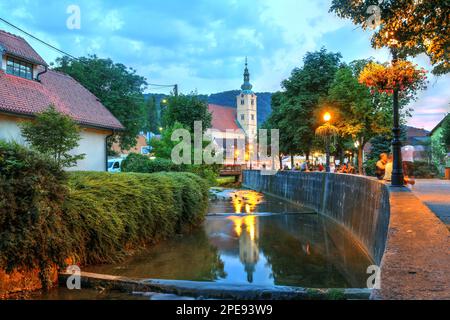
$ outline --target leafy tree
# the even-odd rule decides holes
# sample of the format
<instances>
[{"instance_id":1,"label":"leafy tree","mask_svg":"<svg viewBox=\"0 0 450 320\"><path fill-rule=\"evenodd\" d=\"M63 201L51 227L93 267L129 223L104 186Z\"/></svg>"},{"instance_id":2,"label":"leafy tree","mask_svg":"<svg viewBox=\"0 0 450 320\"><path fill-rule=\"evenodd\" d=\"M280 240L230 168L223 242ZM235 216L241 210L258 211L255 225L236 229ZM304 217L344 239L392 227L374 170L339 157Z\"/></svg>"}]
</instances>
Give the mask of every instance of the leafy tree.
<instances>
[{"instance_id":1,"label":"leafy tree","mask_svg":"<svg viewBox=\"0 0 450 320\"><path fill-rule=\"evenodd\" d=\"M143 128L147 126L148 113L143 94L143 90L146 84L146 79L138 75L135 70L128 68L124 65L119 63L115 63L110 59L102 59L92 54L92 56L82 57L77 60L70 59L67 57L57 58L55 70L63 72L71 76L85 87L97 97L105 107L109 109L114 116L124 125L125 130L117 134L114 140L119 141L122 149L128 149L136 145L136 137ZM107 143L112 144L113 140Z\"/></svg>"},{"instance_id":2,"label":"leafy tree","mask_svg":"<svg viewBox=\"0 0 450 320\"><path fill-rule=\"evenodd\" d=\"M272 99L273 112L268 121L273 128L280 129L280 145L282 152L291 154L304 153L308 159L312 146L312 142L315 138L314 133L317 123L315 115L319 107L319 100L327 95L340 64L341 55L338 53L327 52L323 47L320 51L314 52L308 52L304 58L304 63L303 67L294 69L289 79L283 80L282 85L284 91L276 94Z\"/></svg>"},{"instance_id":3,"label":"leafy tree","mask_svg":"<svg viewBox=\"0 0 450 320\"><path fill-rule=\"evenodd\" d=\"M449 153L450 151L450 115L447 115L443 123L442 124L442 144L445 146L447 146Z\"/></svg>"},{"instance_id":4,"label":"leafy tree","mask_svg":"<svg viewBox=\"0 0 450 320\"><path fill-rule=\"evenodd\" d=\"M147 119L148 121L146 130L147 128L150 132L157 133L160 126L160 123L158 117L158 112L157 107L156 100L154 96L149 96L147 102L147 109L148 115Z\"/></svg>"},{"instance_id":5,"label":"leafy tree","mask_svg":"<svg viewBox=\"0 0 450 320\"><path fill-rule=\"evenodd\" d=\"M167 105L163 113L163 127L170 127L177 123L181 124L192 132L194 132L194 121L202 121L203 129L204 131L211 127L212 116L208 109L208 104L195 93L187 95L172 96L167 99Z\"/></svg>"},{"instance_id":6,"label":"leafy tree","mask_svg":"<svg viewBox=\"0 0 450 320\"><path fill-rule=\"evenodd\" d=\"M380 94L372 96L368 88L358 82L358 67L345 66L338 71L329 92L329 103L338 108L339 116L336 122L343 136L350 136L353 140L358 142L358 170L361 175L363 172L363 150L367 142L373 137L377 135L389 133L391 125L391 110L389 101ZM354 65L359 66L358 60Z\"/></svg>"},{"instance_id":7,"label":"leafy tree","mask_svg":"<svg viewBox=\"0 0 450 320\"><path fill-rule=\"evenodd\" d=\"M416 56L422 53L427 54L434 66L433 73L438 75L448 73L450 69L448 50L450 38L449 35L449 0L433 1L389 0L380 1L368 0L355 1L353 0L333 0L330 11L335 13L342 18L347 18L352 20L354 24L361 25L365 29L374 27L372 23L375 19L372 19L374 13L380 13L380 26L376 30L372 39L372 46L378 48L389 46L389 40L385 34L390 34L398 41L398 45L400 49L400 56ZM373 12L374 9L380 12Z\"/></svg>"},{"instance_id":8,"label":"leafy tree","mask_svg":"<svg viewBox=\"0 0 450 320\"><path fill-rule=\"evenodd\" d=\"M188 128L179 122L175 122L172 126L166 127L162 133L160 138L151 138L150 143L154 152L155 157L165 159L171 159L171 154L174 147L180 143L177 141L172 141L171 138L174 131L178 129L186 129Z\"/></svg>"},{"instance_id":9,"label":"leafy tree","mask_svg":"<svg viewBox=\"0 0 450 320\"><path fill-rule=\"evenodd\" d=\"M59 113L52 104L50 107L43 112L37 115L35 121L24 122L20 124L22 135L27 142L30 143L31 147L41 153L52 157L60 167L71 167L75 166L78 160L82 160L86 154L73 155L69 152L79 145L80 135L80 130L76 123L68 116Z\"/></svg>"}]
</instances>

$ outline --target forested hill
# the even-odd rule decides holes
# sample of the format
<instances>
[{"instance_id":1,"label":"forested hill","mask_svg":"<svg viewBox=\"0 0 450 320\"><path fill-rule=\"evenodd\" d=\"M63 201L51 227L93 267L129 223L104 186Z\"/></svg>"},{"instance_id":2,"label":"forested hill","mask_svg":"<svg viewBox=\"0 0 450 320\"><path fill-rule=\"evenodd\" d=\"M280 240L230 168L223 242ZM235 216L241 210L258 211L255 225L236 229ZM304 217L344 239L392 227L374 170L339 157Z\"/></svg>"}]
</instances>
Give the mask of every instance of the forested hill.
<instances>
[{"instance_id":1,"label":"forested hill","mask_svg":"<svg viewBox=\"0 0 450 320\"><path fill-rule=\"evenodd\" d=\"M213 94L209 95L200 95L200 97L208 101L208 103L231 107L236 108L236 97L240 94L240 90L234 90L232 91L227 91ZM258 121L258 125L262 125L269 115L271 111L271 97L272 93L268 92L263 92L261 93L255 93L258 97L258 115L257 119ZM155 96L156 102L159 107L159 102L167 96L160 94L149 94L146 96Z\"/></svg>"}]
</instances>

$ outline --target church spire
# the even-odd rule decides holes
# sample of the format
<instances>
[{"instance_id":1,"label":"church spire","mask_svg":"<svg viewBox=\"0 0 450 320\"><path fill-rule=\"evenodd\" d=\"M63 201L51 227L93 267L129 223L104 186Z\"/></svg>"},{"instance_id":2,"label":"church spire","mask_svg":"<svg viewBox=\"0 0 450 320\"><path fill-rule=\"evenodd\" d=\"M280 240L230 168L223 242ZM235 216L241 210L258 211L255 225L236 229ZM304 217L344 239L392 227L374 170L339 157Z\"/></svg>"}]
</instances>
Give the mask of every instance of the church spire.
<instances>
[{"instance_id":1,"label":"church spire","mask_svg":"<svg viewBox=\"0 0 450 320\"><path fill-rule=\"evenodd\" d=\"M241 87L243 93L252 93L252 87L253 87L250 83L250 74L248 68L248 63L247 58L246 56L245 63L244 78L244 82L242 86Z\"/></svg>"}]
</instances>

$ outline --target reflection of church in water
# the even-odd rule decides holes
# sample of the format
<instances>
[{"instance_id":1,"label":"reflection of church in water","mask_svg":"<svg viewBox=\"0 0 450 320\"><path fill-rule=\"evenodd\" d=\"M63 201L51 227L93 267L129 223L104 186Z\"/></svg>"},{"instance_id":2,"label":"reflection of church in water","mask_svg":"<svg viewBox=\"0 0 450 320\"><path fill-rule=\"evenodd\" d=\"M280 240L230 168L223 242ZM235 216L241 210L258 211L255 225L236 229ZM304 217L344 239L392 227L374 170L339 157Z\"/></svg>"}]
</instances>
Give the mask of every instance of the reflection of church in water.
<instances>
[{"instance_id":1,"label":"reflection of church in water","mask_svg":"<svg viewBox=\"0 0 450 320\"><path fill-rule=\"evenodd\" d=\"M259 257L259 247L258 243L259 229L259 224L257 218L254 216L249 216L244 219L243 231L239 238L239 255L241 263L245 266L245 270L247 274L247 279L249 283L253 283L253 275L255 271L256 264L258 263ZM253 220L248 225L249 220Z\"/></svg>"}]
</instances>

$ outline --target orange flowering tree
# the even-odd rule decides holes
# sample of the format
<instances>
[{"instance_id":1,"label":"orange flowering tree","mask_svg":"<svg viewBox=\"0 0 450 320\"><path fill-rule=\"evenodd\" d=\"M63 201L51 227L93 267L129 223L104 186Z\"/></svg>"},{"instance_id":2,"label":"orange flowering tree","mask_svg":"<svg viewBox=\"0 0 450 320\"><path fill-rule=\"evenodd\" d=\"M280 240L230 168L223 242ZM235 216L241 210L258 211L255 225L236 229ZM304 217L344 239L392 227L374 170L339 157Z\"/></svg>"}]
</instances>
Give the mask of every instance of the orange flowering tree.
<instances>
[{"instance_id":1,"label":"orange flowering tree","mask_svg":"<svg viewBox=\"0 0 450 320\"><path fill-rule=\"evenodd\" d=\"M363 84L371 89L371 93L373 94L377 91L381 93L393 94L395 87L404 95L410 94L426 88L427 79L426 72L423 68L419 68L417 65L405 60L400 60L392 64L380 64L372 62L368 63L359 75L359 83Z\"/></svg>"}]
</instances>

